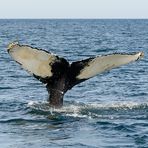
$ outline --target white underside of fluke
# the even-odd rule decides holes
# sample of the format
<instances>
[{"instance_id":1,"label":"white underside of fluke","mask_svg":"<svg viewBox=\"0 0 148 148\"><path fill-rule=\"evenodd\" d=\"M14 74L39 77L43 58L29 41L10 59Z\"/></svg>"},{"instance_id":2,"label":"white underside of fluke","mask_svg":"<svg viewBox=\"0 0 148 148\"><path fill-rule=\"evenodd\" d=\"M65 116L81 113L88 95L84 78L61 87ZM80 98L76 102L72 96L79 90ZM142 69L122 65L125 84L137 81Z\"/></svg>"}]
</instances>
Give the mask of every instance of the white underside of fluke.
<instances>
[{"instance_id":1,"label":"white underside of fluke","mask_svg":"<svg viewBox=\"0 0 148 148\"><path fill-rule=\"evenodd\" d=\"M54 55L49 53L42 50L41 50L27 46L22 46L16 45L8 49L9 51L9 53L15 61L19 63L23 68L29 72L29 73L34 74L43 78L47 77L51 77L52 76L51 67L52 63L54 63L54 61L58 58Z\"/></svg>"},{"instance_id":2,"label":"white underside of fluke","mask_svg":"<svg viewBox=\"0 0 148 148\"><path fill-rule=\"evenodd\" d=\"M81 70L79 76L78 74L77 79L87 79L92 77L105 71L108 71L114 68L127 64L136 60L137 60L143 56L143 53L141 52L134 54L129 55L131 54L114 54L103 56L99 56L95 58L88 62L88 64Z\"/></svg>"},{"instance_id":3,"label":"white underside of fluke","mask_svg":"<svg viewBox=\"0 0 148 148\"><path fill-rule=\"evenodd\" d=\"M35 48L29 47L31 46L20 45L17 43L12 43L8 45L8 51L9 53L15 61L22 65L23 68L28 71L32 74L39 76L43 78L50 77L53 75L52 70L52 64L57 60L57 56L54 55L43 50L42 50ZM139 53L131 54L111 54L103 56L98 56L94 58L90 58L89 62L81 69L79 73L76 77L78 79L87 79L97 75L105 71L111 70L112 69L129 63L137 60L143 57L145 53L141 52L137 52Z\"/></svg>"}]
</instances>

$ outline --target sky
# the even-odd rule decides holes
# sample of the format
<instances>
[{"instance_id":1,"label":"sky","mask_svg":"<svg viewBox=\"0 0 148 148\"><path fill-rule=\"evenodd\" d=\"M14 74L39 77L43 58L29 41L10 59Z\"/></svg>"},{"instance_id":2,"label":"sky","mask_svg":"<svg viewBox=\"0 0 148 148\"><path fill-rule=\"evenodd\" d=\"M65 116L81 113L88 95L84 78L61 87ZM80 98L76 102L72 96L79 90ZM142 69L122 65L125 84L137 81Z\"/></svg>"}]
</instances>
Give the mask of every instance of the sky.
<instances>
[{"instance_id":1,"label":"sky","mask_svg":"<svg viewBox=\"0 0 148 148\"><path fill-rule=\"evenodd\" d=\"M148 0L0 0L0 18L5 18L3 19L10 18L148 18Z\"/></svg>"}]
</instances>

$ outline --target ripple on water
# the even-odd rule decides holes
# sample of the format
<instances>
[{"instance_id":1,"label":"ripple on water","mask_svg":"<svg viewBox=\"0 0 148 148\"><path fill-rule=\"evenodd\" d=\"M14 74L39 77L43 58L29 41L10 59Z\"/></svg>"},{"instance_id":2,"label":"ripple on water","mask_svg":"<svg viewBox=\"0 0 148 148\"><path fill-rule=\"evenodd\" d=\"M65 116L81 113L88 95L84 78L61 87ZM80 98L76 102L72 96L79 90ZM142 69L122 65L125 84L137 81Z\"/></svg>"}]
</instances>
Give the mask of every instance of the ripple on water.
<instances>
[{"instance_id":1,"label":"ripple on water","mask_svg":"<svg viewBox=\"0 0 148 148\"><path fill-rule=\"evenodd\" d=\"M0 20L0 36L1 40L0 49L0 79L1 83L0 90L0 143L2 148L9 147L33 148L48 147L114 147L137 147L146 148L148 144L148 132L147 128L148 114L148 83L147 78L148 68L148 49L147 35L148 33L148 20L57 20L53 20ZM85 82L74 88L65 95L65 99L64 106L59 109L54 109L49 106L47 102L39 101L47 98L47 94L45 88L28 74L19 67L9 56L6 51L7 44L12 41L19 39L22 44L26 44L45 49L67 59L71 62L87 58L91 56L116 52L127 52L144 51L145 55L144 59L104 74ZM70 100L77 100L80 102L72 101ZM27 100L33 100L31 103Z\"/></svg>"},{"instance_id":2,"label":"ripple on water","mask_svg":"<svg viewBox=\"0 0 148 148\"><path fill-rule=\"evenodd\" d=\"M146 102L141 103L129 102L114 102L101 104L95 103L86 104L82 103L74 102L75 101L69 102L65 102L63 107L61 108L53 108L49 106L47 102L42 102L30 101L27 106L31 109L32 112L37 113L50 114L54 116L67 116L85 118L98 118L100 119L105 117L110 119L115 117L115 118L120 119L118 118L122 118L137 119L134 117L132 117L132 115L136 115L138 111L138 115L137 117L141 115L141 117L147 119L147 116L143 116L147 111L148 113L148 103ZM125 116L127 117L124 117Z\"/></svg>"}]
</instances>

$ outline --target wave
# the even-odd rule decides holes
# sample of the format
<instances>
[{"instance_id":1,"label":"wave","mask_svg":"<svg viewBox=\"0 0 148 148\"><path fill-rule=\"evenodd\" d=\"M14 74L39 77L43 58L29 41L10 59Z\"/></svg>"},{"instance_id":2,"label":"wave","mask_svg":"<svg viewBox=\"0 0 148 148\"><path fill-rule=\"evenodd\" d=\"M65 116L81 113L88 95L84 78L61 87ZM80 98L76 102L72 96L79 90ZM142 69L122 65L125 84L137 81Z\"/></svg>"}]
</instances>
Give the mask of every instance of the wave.
<instances>
[{"instance_id":1,"label":"wave","mask_svg":"<svg viewBox=\"0 0 148 148\"><path fill-rule=\"evenodd\" d=\"M140 102L126 101L114 102L100 103L96 102L92 103L82 103L74 101L64 101L64 104L62 108L54 108L50 106L48 102L42 101L37 101L21 102L14 101L5 103L7 102L0 103L1 118L0 122L28 122L36 122L36 120L34 121L33 121L35 117L36 119L37 118L37 121L38 122L48 122L49 120L60 121L65 122L65 119L71 121L82 119L96 119L100 121L102 119L142 119L147 120L148 118L147 111L148 113L148 102ZM10 118L12 114L14 118ZM39 119L38 121L38 116L41 120ZM6 115L8 116L6 119Z\"/></svg>"},{"instance_id":2,"label":"wave","mask_svg":"<svg viewBox=\"0 0 148 148\"><path fill-rule=\"evenodd\" d=\"M1 120L0 119L0 123L13 123L18 124L16 123L20 124L31 123L46 123L47 122L48 124L49 121L45 119L44 120L42 119L31 119L17 118L11 118L13 119Z\"/></svg>"},{"instance_id":3,"label":"wave","mask_svg":"<svg viewBox=\"0 0 148 148\"><path fill-rule=\"evenodd\" d=\"M53 108L49 106L48 102L41 102L31 101L26 105L31 109L32 113L34 113L55 116L65 116L83 118L111 118L109 119L116 118L139 118L148 118L148 117L146 114L146 113L148 110L148 102L139 103L137 102L120 102L100 103L91 103L87 104L76 102L65 102L63 107L61 108Z\"/></svg>"}]
</instances>

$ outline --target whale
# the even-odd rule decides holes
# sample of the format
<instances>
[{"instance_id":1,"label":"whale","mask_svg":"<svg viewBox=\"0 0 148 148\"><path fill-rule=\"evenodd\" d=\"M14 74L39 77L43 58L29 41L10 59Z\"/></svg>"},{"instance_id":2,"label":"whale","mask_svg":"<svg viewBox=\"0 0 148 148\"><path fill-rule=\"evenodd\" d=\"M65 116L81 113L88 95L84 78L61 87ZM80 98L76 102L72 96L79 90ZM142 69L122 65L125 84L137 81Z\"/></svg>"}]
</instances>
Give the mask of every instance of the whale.
<instances>
[{"instance_id":1,"label":"whale","mask_svg":"<svg viewBox=\"0 0 148 148\"><path fill-rule=\"evenodd\" d=\"M50 106L57 108L63 106L63 102L64 94L69 90L76 85L85 81L93 77L106 71L110 71L110 70L124 65L138 60L144 57L144 53L142 52L126 53L115 53L104 55L99 55L78 61L73 61L75 62L70 63L64 58L56 55L46 50L34 47L27 45L22 45L17 42L13 42L9 44L8 43L7 51L14 61L16 61L21 67L27 71L33 76L40 81L46 86L49 96L48 101Z\"/></svg>"}]
</instances>

